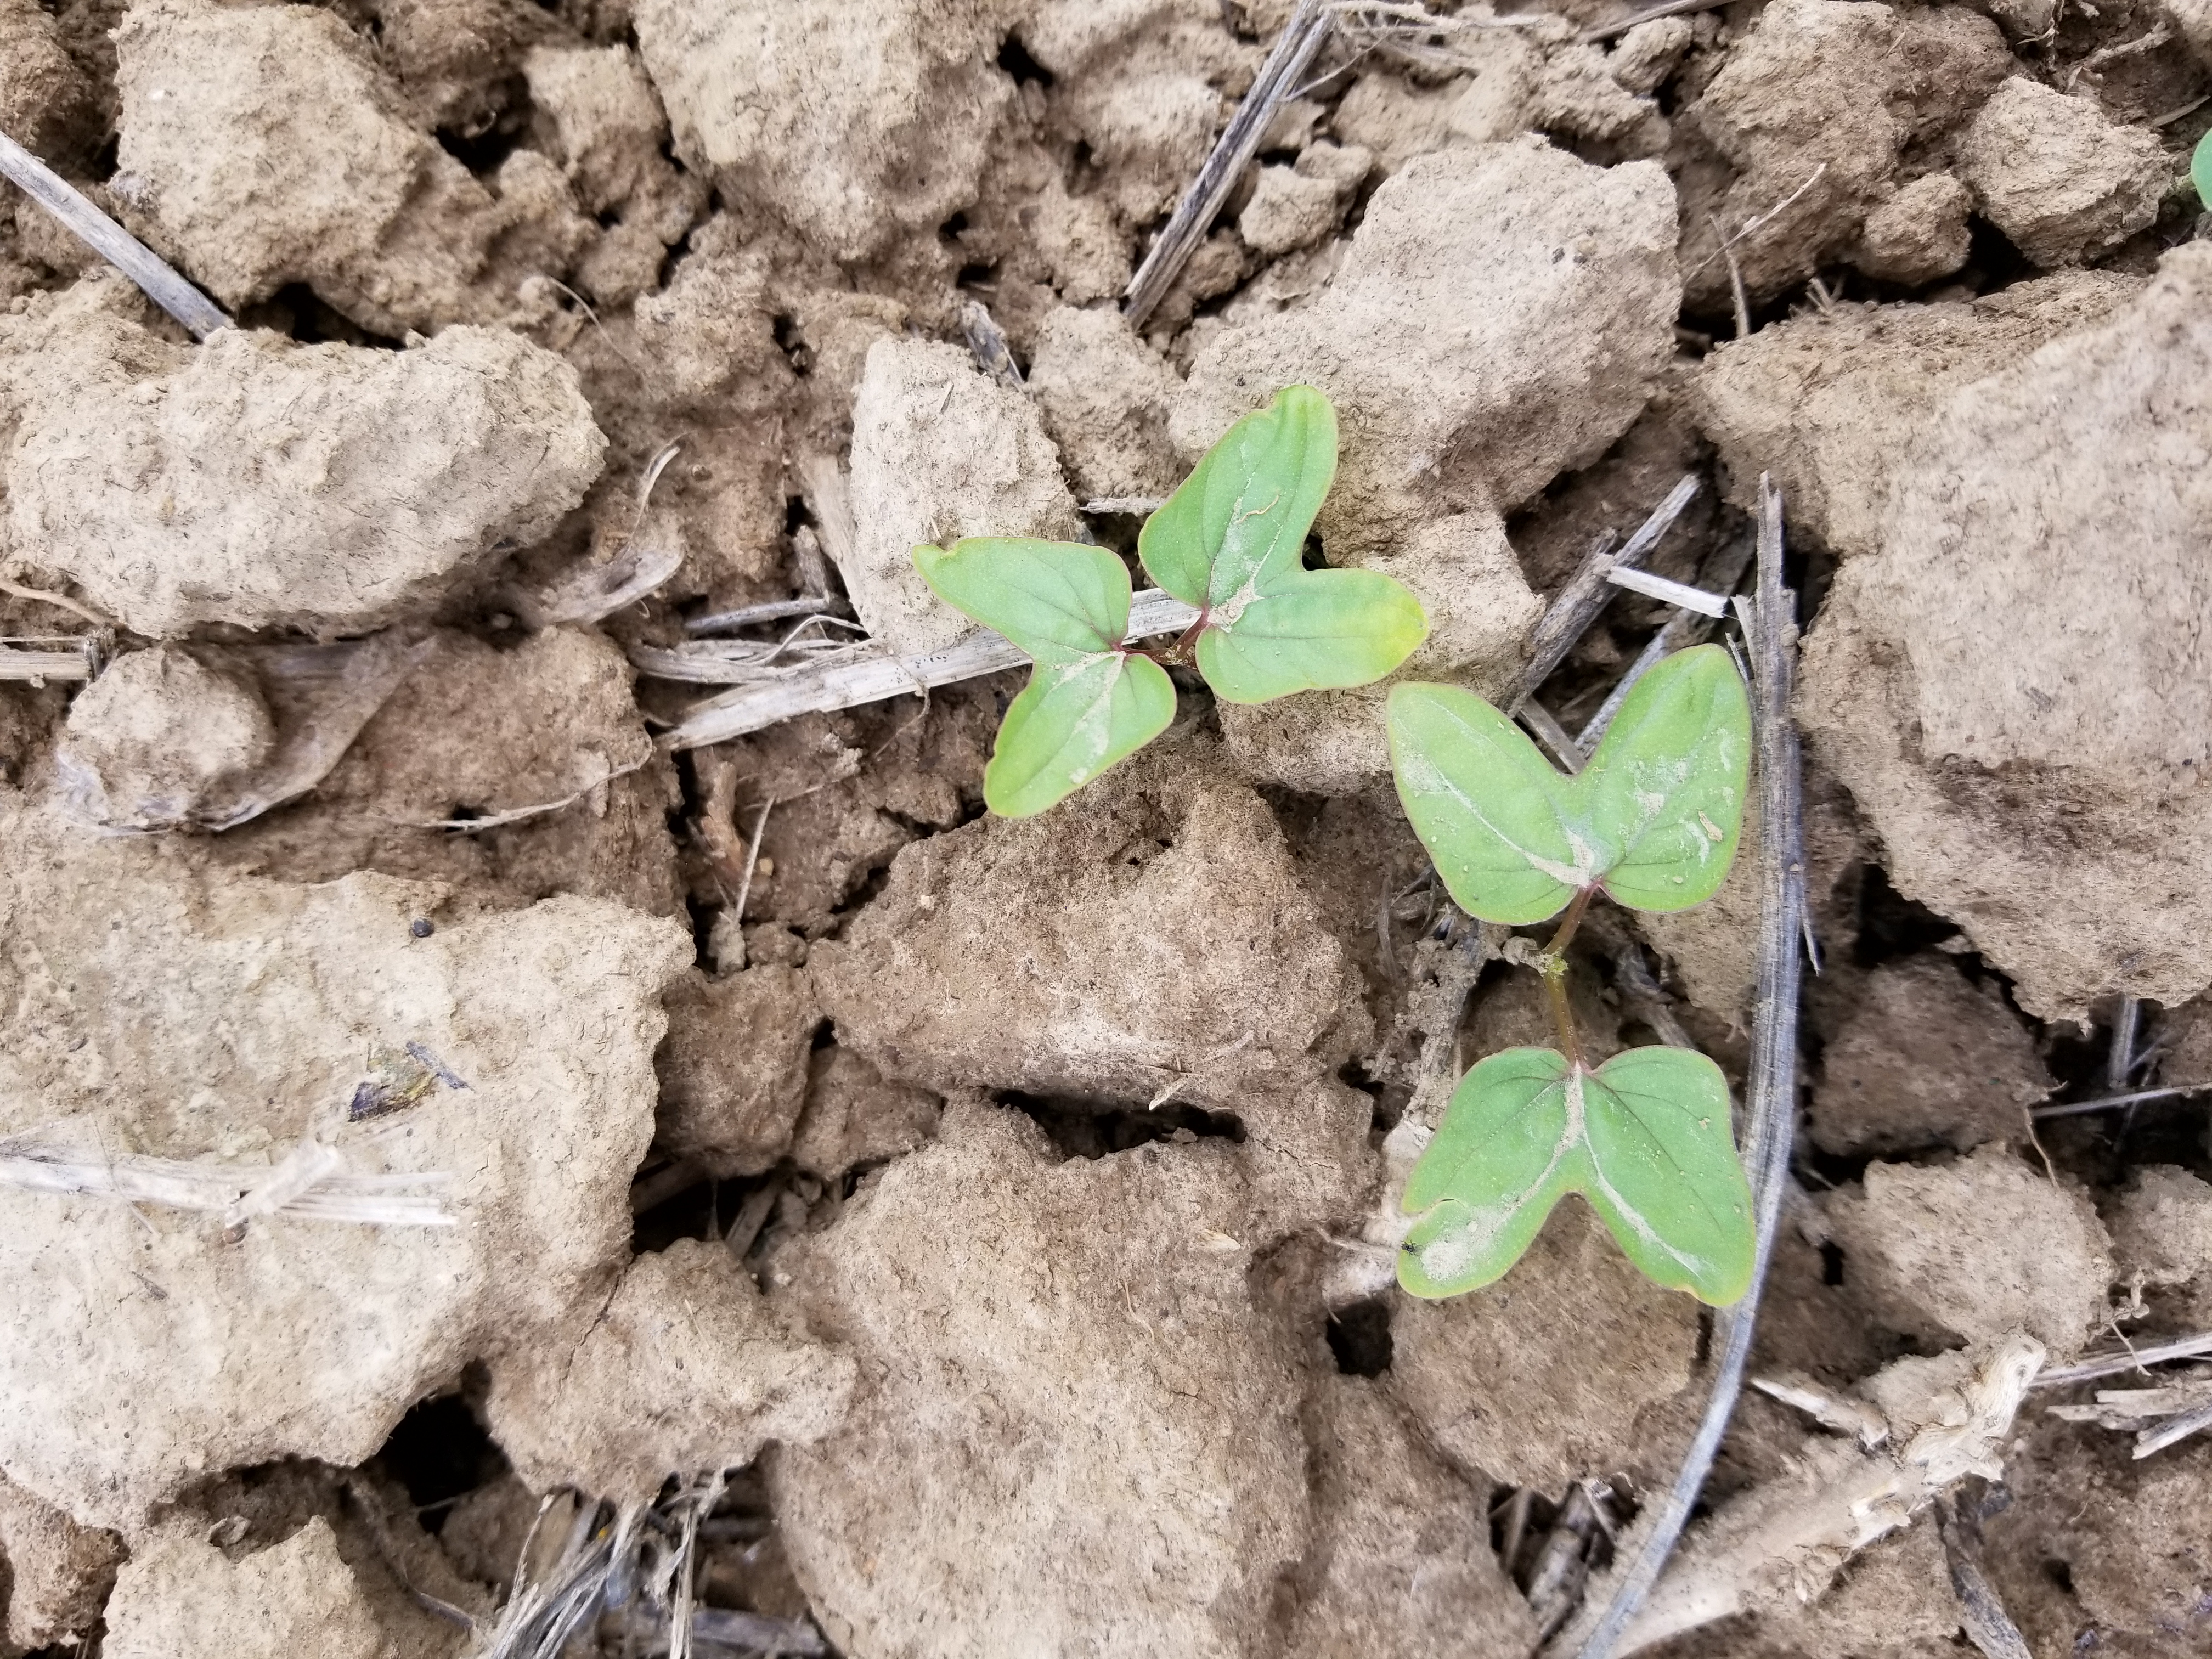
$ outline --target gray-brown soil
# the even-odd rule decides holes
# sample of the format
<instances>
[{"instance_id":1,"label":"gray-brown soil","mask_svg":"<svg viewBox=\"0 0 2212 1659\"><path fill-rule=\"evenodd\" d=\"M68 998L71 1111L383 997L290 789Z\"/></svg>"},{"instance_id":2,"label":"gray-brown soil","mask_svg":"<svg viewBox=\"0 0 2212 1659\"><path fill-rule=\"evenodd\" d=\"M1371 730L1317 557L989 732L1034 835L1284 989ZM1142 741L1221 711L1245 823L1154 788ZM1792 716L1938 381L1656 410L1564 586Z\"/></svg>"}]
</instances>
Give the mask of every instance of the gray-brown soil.
<instances>
[{"instance_id":1,"label":"gray-brown soil","mask_svg":"<svg viewBox=\"0 0 2212 1659\"><path fill-rule=\"evenodd\" d=\"M2212 1079L2212 264L2185 161L2212 119L2212 9L2201 0L1745 0L1634 24L1630 0L1437 0L1435 27L1327 44L1162 303L1133 326L1117 301L1295 8L1292 0L0 0L0 130L46 159L238 319L197 343L10 186L0 198L0 649L90 649L90 683L0 680L0 1654L460 1659L580 1553L631 1563L582 1602L569 1655L664 1652L671 1607L694 1598L700 1653L835 1651L854 1659L1520 1659L1591 1593L1668 1486L1714 1376L1711 1315L1642 1279L1575 1200L1504 1281L1442 1304L1403 1297L1379 1243L1440 1075L1548 1032L1533 975L1471 951L1391 793L1378 687L1230 708L1188 673L1159 744L1042 817L990 817L980 778L1018 674L797 719L682 754L657 741L707 691L659 677L693 618L804 596L836 603L799 641L867 633L910 659L967 631L915 574L911 544L984 532L1133 545L1139 516L1234 419L1298 380L1335 402L1343 454L1310 554L1398 578L1433 623L1405 675L1505 693L1540 618L1597 536L1627 534L1687 472L1702 489L1647 562L1677 581L1732 580L1762 474L1783 490L1799 611L1812 933L1792 1181L1746 1395L1660 1611L1670 1659L2017 1655L2177 1659L2212 1645L2212 1431L2134 1458L2134 1430L2212 1398L2205 1365L2021 1393L2034 1369L2212 1330L2212 1160L2204 1093L2039 1118L2036 1108ZM1759 907L1747 865L1698 912L1588 922L1570 987L1591 1051L1688 1040L1744 1080ZM1578 731L1668 614L1621 593L1540 691ZM1004 335L1012 368L972 343L978 307Z\"/></svg>"}]
</instances>

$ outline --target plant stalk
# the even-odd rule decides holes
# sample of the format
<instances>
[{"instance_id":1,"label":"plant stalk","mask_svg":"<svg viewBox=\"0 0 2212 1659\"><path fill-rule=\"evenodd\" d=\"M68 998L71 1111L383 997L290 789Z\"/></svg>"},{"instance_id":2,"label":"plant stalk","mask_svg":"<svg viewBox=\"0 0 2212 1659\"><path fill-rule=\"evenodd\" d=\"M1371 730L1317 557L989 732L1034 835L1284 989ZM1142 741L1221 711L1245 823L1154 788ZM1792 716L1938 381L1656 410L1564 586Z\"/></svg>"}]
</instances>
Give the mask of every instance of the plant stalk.
<instances>
[{"instance_id":1,"label":"plant stalk","mask_svg":"<svg viewBox=\"0 0 2212 1659\"><path fill-rule=\"evenodd\" d=\"M1565 950L1571 941L1597 889L1595 883L1578 890L1565 910L1563 921L1537 965L1547 988L1555 1032L1571 1074L1583 1068L1567 983L1568 963Z\"/></svg>"},{"instance_id":2,"label":"plant stalk","mask_svg":"<svg viewBox=\"0 0 2212 1659\"><path fill-rule=\"evenodd\" d=\"M1756 606L1738 599L1753 662L1753 728L1761 799L1760 869L1761 917L1753 1051L1747 1085L1748 1115L1744 1159L1753 1193L1757 1246L1751 1287L1741 1302L1717 1313L1714 1338L1717 1359L1711 1395L1682 1466L1642 1546L1578 1649L1578 1659L1609 1659L1626 1637L1633 1650L1632 1623L1668 1560L1713 1462L1741 1390L1787 1177L1796 1103L1797 1028L1805 904L1799 740L1790 713L1795 679L1794 596L1782 585L1783 521L1779 492L1762 476L1759 501Z\"/></svg>"}]
</instances>

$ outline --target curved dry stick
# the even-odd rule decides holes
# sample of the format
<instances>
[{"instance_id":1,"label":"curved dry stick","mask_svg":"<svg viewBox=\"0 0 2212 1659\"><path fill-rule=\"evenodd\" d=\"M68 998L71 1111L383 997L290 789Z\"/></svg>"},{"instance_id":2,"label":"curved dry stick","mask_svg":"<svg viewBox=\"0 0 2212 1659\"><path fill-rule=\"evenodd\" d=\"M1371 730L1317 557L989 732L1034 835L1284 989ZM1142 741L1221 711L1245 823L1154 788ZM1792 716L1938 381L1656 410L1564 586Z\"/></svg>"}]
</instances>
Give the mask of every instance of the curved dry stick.
<instances>
[{"instance_id":1,"label":"curved dry stick","mask_svg":"<svg viewBox=\"0 0 2212 1659\"><path fill-rule=\"evenodd\" d=\"M1802 963L1799 945L1806 904L1802 844L1800 754L1790 708L1794 687L1795 631L1790 615L1794 597L1782 582L1783 526L1780 495L1762 475L1759 518L1757 606L1736 601L1750 641L1754 667L1753 726L1761 793L1760 878L1761 919L1745 1162L1753 1193L1757 1247L1752 1285L1743 1299L1716 1316L1720 1356L1711 1397L1679 1474L1639 1552L1580 1650L1577 1659L1608 1659L1665 1565L1717 1453L1741 1388L1787 1178L1794 1124L1798 1007Z\"/></svg>"},{"instance_id":2,"label":"curved dry stick","mask_svg":"<svg viewBox=\"0 0 2212 1659\"><path fill-rule=\"evenodd\" d=\"M199 339L233 325L231 319L192 284L35 156L4 134L0 134L0 173L41 204L69 229L137 283L154 302Z\"/></svg>"}]
</instances>

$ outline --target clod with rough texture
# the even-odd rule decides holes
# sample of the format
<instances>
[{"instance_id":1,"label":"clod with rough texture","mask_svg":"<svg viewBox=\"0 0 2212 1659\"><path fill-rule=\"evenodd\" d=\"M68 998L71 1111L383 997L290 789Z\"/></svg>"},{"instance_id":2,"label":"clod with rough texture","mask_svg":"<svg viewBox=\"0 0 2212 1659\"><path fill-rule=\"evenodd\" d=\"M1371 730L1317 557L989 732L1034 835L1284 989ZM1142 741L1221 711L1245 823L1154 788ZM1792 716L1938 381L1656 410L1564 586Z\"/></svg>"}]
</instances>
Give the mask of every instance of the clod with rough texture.
<instances>
[{"instance_id":1,"label":"clod with rough texture","mask_svg":"<svg viewBox=\"0 0 2212 1659\"><path fill-rule=\"evenodd\" d=\"M1990 964L2011 977L2021 1007L2046 1019L2077 1015L2116 989L2176 1006L2212 983L2212 942L2195 921L2212 902L2212 592L2200 554L2212 525L2212 248L2190 243L2164 256L2159 276L2130 302L1947 398L1891 471L1877 556L1846 562L1808 637L1801 713L1814 753L1851 792L1898 890L1958 922Z\"/></svg>"},{"instance_id":2,"label":"clod with rough texture","mask_svg":"<svg viewBox=\"0 0 2212 1659\"><path fill-rule=\"evenodd\" d=\"M1079 539L1074 501L1060 473L1057 453L1027 395L983 375L965 350L922 340L884 340L872 347L854 407L851 492L854 532L851 552L836 555L859 618L875 639L902 656L927 655L972 631L973 624L934 596L913 558L916 544L951 543L966 537L1021 538L1072 543Z\"/></svg>"},{"instance_id":3,"label":"clod with rough texture","mask_svg":"<svg viewBox=\"0 0 2212 1659\"><path fill-rule=\"evenodd\" d=\"M87 283L0 325L0 394L21 418L6 466L8 536L14 556L71 576L94 604L141 635L173 637L207 623L355 634L429 608L512 548L543 538L582 499L605 450L573 368L555 356L507 331L457 325L409 351L295 343L264 331L225 329L196 348L172 346L132 321L127 289L114 278Z\"/></svg>"},{"instance_id":4,"label":"clod with rough texture","mask_svg":"<svg viewBox=\"0 0 2212 1659\"><path fill-rule=\"evenodd\" d=\"M322 1659L393 1659L395 1647L339 1550L329 1522L318 1516L287 1539L234 1562L185 1523L165 1527L121 1569L108 1609L102 1652L117 1659L289 1659L309 1652Z\"/></svg>"},{"instance_id":5,"label":"clod with rough texture","mask_svg":"<svg viewBox=\"0 0 2212 1659\"><path fill-rule=\"evenodd\" d=\"M227 7L195 0L138 0L116 32L118 154L112 193L137 213L132 226L232 308L270 297L288 283L302 282L362 326L392 337L458 320L493 321L497 313L477 288L495 238L515 216L409 117L399 90L377 64L369 47L335 13L304 5Z\"/></svg>"},{"instance_id":6,"label":"clod with rough texture","mask_svg":"<svg viewBox=\"0 0 2212 1659\"><path fill-rule=\"evenodd\" d=\"M671 1475L704 1474L747 1464L769 1440L803 1446L817 1441L841 1423L856 1378L852 1359L809 1339L787 1304L766 1304L749 1274L718 1241L682 1240L665 1251L635 1257L580 1342L518 1352L494 1364L487 1410L491 1431L529 1487L540 1492L565 1486L626 1505L647 1504Z\"/></svg>"},{"instance_id":7,"label":"clod with rough texture","mask_svg":"<svg viewBox=\"0 0 2212 1659\"><path fill-rule=\"evenodd\" d=\"M1699 1343L1698 1304L1654 1285L1626 1261L1589 1209L1571 1202L1558 1207L1516 1272L1490 1286L1443 1302L1409 1298L1393 1302L1391 1388L1451 1459L1499 1481L1552 1492L1595 1469L1614 1470L1632 1464L1644 1449L1636 1426L1640 1413L1675 1396L1690 1383Z\"/></svg>"},{"instance_id":8,"label":"clod with rough texture","mask_svg":"<svg viewBox=\"0 0 2212 1659\"><path fill-rule=\"evenodd\" d=\"M891 1165L828 1226L771 1259L772 1303L795 1304L815 1331L851 1350L864 1381L846 1426L811 1448L781 1447L768 1463L781 1539L826 1632L842 1650L923 1659L1048 1648L1118 1659L1176 1653L1256 1659L1267 1651L1273 1583L1304 1552L1310 1527L1303 1439L1297 1418L1302 1349L1255 1294L1246 1194L1228 1146L1150 1145L1100 1159L1057 1162L1041 1134L1016 1112L956 1103L938 1142Z\"/></svg>"},{"instance_id":9,"label":"clod with rough texture","mask_svg":"<svg viewBox=\"0 0 2212 1659\"><path fill-rule=\"evenodd\" d=\"M2106 249L2153 222L2172 173L2159 137L2151 130L2109 121L2094 98L2069 96L2033 79L2015 76L1998 88L1961 135L1959 174L1972 190L1980 211L2037 264L2046 268L2076 264Z\"/></svg>"},{"instance_id":10,"label":"clod with rough texture","mask_svg":"<svg viewBox=\"0 0 2212 1659\"><path fill-rule=\"evenodd\" d=\"M191 869L143 841L93 841L11 805L0 989L18 1013L0 1070L0 1133L81 1146L88 1160L126 1152L270 1166L308 1144L362 1172L437 1177L453 1227L348 1224L264 1214L238 1229L196 1212L39 1193L10 1194L0 1254L0 1466L10 1478L83 1520L126 1528L200 1474L292 1456L360 1463L427 1389L501 1344L559 1340L563 1322L589 1322L630 1230L628 1185L651 1136L659 988L692 954L679 926L577 897L453 921L422 937L412 925L440 907L440 892L366 874L312 888ZM412 1043L459 1084L380 1097L379 1084Z\"/></svg>"},{"instance_id":11,"label":"clod with rough texture","mask_svg":"<svg viewBox=\"0 0 2212 1659\"><path fill-rule=\"evenodd\" d=\"M1013 10L1001 0L897 0L856 10L835 0L647 0L636 9L635 27L641 54L669 110L678 154L695 170L711 173L731 197L784 217L834 260L854 263L882 252L900 235L931 232L975 198L991 130L1013 94L1012 82L992 62L998 37Z\"/></svg>"},{"instance_id":12,"label":"clod with rough texture","mask_svg":"<svg viewBox=\"0 0 2212 1659\"><path fill-rule=\"evenodd\" d=\"M2112 1276L2112 1248L2088 1196L2074 1185L2054 1185L2044 1170L2002 1147L1988 1146L1951 1165L1926 1167L1875 1163L1866 1171L1863 1193L1831 1198L1827 1212L1852 1282L1864 1289L1890 1328L1930 1339L1950 1334L1983 1341L2025 1328L2062 1359L2079 1353L2104 1324L2105 1291Z\"/></svg>"}]
</instances>

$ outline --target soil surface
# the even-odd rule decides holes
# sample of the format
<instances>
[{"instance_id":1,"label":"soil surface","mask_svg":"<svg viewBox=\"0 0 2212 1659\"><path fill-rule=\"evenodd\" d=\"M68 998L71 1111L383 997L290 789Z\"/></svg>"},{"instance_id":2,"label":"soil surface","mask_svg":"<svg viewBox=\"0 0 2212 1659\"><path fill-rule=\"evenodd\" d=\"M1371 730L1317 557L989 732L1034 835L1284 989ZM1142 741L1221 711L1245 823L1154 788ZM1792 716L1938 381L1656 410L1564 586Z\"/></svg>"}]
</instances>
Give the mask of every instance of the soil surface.
<instances>
[{"instance_id":1,"label":"soil surface","mask_svg":"<svg viewBox=\"0 0 2212 1659\"><path fill-rule=\"evenodd\" d=\"M1570 1650L1672 1481L1715 1374L1711 1312L1641 1279L1577 1199L1493 1287L1423 1304L1391 1284L1396 1185L1457 1071L1549 1031L1535 977L1447 902L1392 793L1378 686L1230 708L1180 671L1178 717L1158 744L1036 819L988 817L980 779L1018 672L787 720L702 749L659 740L715 689L677 678L704 617L796 599L736 635L790 661L861 634L912 659L968 631L920 582L910 547L979 533L1089 539L1131 556L1141 517L1230 423L1296 381L1333 398L1343 452L1309 557L1395 576L1433 624L1401 675L1509 693L1540 617L1601 537L1626 538L1686 475L1699 490L1645 562L1674 580L1735 587L1762 474L1782 491L1799 623L1810 933L1793 1173L1743 1403L1640 1643L1674 1659L2200 1655L2212 1647L2212 1432L2151 1443L2212 1397L2209 1358L2039 1388L2043 1372L2211 1328L2212 924L2212 252L2185 164L2212 116L2212 10L2200 0L1748 0L1644 20L1624 0L1346 7L1164 300L1133 324L1121 295L1297 8L1291 0L0 0L0 131L40 155L238 319L197 343L26 198L0 185L0 620L7 649L64 653L0 683L0 1656L653 1654L689 1612L697 1654L839 1652L854 1659L1487 1659ZM1759 909L1749 859L1708 906L1668 918L1592 912L1569 986L1593 1060L1638 1042L1693 1042L1743 1088ZM1576 732L1673 612L1620 592L1539 693Z\"/></svg>"}]
</instances>

